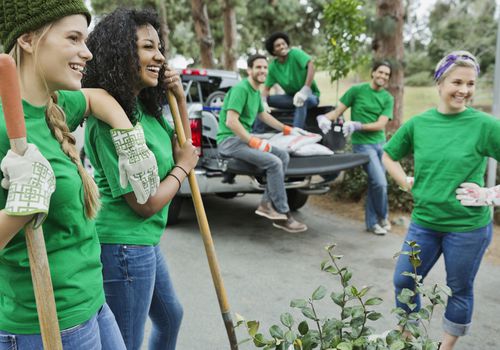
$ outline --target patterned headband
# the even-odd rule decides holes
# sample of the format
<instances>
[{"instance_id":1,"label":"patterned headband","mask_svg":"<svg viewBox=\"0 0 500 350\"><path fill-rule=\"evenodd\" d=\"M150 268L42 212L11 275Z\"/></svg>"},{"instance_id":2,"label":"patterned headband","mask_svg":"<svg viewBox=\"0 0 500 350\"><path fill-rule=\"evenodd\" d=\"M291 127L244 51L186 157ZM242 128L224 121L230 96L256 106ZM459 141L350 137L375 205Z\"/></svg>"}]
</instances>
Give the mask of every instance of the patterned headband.
<instances>
[{"instance_id":1,"label":"patterned headband","mask_svg":"<svg viewBox=\"0 0 500 350\"><path fill-rule=\"evenodd\" d=\"M471 57L468 55L457 55L449 54L445 59L441 66L437 69L434 75L434 80L437 81L452 65L456 63L457 60L462 60L460 61L467 60L472 61L476 70L478 75L479 75L480 71L480 68L475 59Z\"/></svg>"}]
</instances>

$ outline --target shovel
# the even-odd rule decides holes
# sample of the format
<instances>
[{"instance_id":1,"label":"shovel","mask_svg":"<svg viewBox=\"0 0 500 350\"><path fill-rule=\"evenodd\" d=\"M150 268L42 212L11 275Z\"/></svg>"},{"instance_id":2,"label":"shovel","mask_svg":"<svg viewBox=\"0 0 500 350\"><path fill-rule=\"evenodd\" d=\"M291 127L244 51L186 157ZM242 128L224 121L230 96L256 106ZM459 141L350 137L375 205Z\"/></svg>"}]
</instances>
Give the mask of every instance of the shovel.
<instances>
[{"instance_id":1,"label":"shovel","mask_svg":"<svg viewBox=\"0 0 500 350\"><path fill-rule=\"evenodd\" d=\"M33 229L33 220L24 227L35 297L44 349L49 350L62 350L62 346L55 302L49 266L42 228ZM19 83L14 60L6 54L0 54L0 93L5 119L7 131L12 151L22 156L27 148L26 130L20 92Z\"/></svg>"},{"instance_id":2,"label":"shovel","mask_svg":"<svg viewBox=\"0 0 500 350\"><path fill-rule=\"evenodd\" d=\"M238 345L226 293L216 255L214 246L208 222L195 173L191 171L188 176L194 206L209 265L218 300L229 341L231 350L238 350ZM179 112L177 102L171 91L167 92L168 101L173 118L176 132L180 145L183 145L186 139Z\"/></svg>"}]
</instances>

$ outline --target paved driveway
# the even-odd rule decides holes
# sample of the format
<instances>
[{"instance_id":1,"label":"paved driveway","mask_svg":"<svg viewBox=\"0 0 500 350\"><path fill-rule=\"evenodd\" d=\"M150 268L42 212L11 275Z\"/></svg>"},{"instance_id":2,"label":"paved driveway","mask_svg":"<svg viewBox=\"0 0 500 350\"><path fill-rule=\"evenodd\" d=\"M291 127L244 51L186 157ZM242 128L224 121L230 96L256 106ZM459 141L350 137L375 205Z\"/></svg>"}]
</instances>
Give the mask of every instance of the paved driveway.
<instances>
[{"instance_id":1,"label":"paved driveway","mask_svg":"<svg viewBox=\"0 0 500 350\"><path fill-rule=\"evenodd\" d=\"M253 212L259 201L258 195L249 195L244 197L228 200L215 197L206 197L205 205L232 312L242 314L248 319L260 319L262 329L267 329L273 324L279 322L279 315L289 310L288 306L291 299L308 297L318 285L323 284L330 290L339 288L338 282L319 270L320 262L327 257L322 248L327 244L334 242L338 244L338 253L344 255L343 263L349 265L354 274L352 282L356 285L374 285L370 295L382 296L384 303L378 308L386 317L375 325L378 332L394 327L395 321L390 312L393 306L392 277L394 265L393 254L399 250L403 238L394 234L378 237L365 232L363 223L346 219L316 207L308 206L300 210L297 217L309 224L309 231L299 234L290 234L274 228L268 220L256 216ZM184 307L184 318L178 342L178 350L224 350L229 348L197 223L192 206L184 205L180 223L168 229L160 244L167 258L174 283ZM476 304L471 335L460 340L456 350L500 350L500 267L484 262L480 270L476 282ZM441 260L426 280L430 282L444 282L444 270ZM439 337L442 310L438 310L431 327L431 333ZM323 315L336 315L337 309L329 302L325 302L319 311ZM237 330L238 340L244 340L244 332ZM241 350L254 348L248 344L240 346Z\"/></svg>"}]
</instances>

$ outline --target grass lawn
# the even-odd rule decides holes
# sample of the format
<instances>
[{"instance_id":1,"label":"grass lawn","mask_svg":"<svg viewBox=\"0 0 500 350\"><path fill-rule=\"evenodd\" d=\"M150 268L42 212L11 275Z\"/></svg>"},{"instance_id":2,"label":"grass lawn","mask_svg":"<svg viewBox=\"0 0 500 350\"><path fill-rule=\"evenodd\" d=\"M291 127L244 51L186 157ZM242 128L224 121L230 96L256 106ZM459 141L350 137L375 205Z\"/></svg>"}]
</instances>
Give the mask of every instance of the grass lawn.
<instances>
[{"instance_id":1,"label":"grass lawn","mask_svg":"<svg viewBox=\"0 0 500 350\"><path fill-rule=\"evenodd\" d=\"M430 86L426 87L404 87L403 120L407 120L411 117L437 105L439 99L437 90L435 86ZM336 105L336 83L331 84L329 75L326 71L316 72L316 80L321 92L320 105ZM473 105L474 107L491 113L493 93L492 88L481 88L479 84ZM356 78L348 78L340 81L339 88L339 98L350 86L363 81L356 81ZM350 109L344 114L350 117Z\"/></svg>"}]
</instances>

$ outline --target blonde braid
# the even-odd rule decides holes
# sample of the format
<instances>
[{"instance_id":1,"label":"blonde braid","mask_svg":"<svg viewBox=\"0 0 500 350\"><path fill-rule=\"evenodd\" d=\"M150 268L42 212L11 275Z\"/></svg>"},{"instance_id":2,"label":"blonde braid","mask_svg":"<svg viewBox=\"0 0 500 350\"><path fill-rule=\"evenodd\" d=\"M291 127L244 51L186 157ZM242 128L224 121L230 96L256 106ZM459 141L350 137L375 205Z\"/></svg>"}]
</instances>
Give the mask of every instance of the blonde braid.
<instances>
[{"instance_id":1,"label":"blonde braid","mask_svg":"<svg viewBox=\"0 0 500 350\"><path fill-rule=\"evenodd\" d=\"M63 151L77 167L78 171L83 183L84 191L85 214L88 219L94 219L100 207L99 195L97 186L92 178L86 171L80 159L75 146L76 142L75 138L71 133L65 121L66 119L65 113L61 107L57 105L57 95L52 94L47 105L46 114L47 123L54 136L60 144Z\"/></svg>"}]
</instances>

